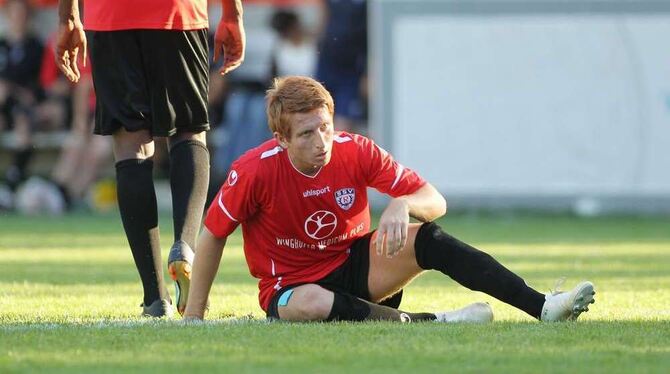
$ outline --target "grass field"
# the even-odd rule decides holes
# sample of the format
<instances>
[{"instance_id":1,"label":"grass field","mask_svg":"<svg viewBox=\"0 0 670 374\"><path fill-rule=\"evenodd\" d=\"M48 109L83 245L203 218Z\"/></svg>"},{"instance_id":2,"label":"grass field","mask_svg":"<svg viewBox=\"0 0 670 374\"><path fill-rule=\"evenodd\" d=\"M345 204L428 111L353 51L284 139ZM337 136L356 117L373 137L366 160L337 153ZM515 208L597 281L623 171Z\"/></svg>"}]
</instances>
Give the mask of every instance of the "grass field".
<instances>
[{"instance_id":1,"label":"grass field","mask_svg":"<svg viewBox=\"0 0 670 374\"><path fill-rule=\"evenodd\" d=\"M448 232L493 254L537 288L545 293L559 277L567 277L566 289L585 278L595 282L597 303L575 323L539 324L520 312L483 294L466 290L438 273L425 274L408 288L401 308L414 311L452 309L480 299L492 303L497 321L489 325L464 325L368 323L299 324L267 323L257 303L255 280L248 275L241 248L241 235L237 232L224 252L223 263L212 294L209 323L188 326L176 321L152 321L138 318L141 288L118 218L114 215L43 218L0 216L0 373L27 372L174 372L187 369L191 372L399 372L668 372L670 365L670 219L614 217L583 219L565 216L456 216L440 221ZM172 236L168 221L160 223L166 252Z\"/></svg>"}]
</instances>

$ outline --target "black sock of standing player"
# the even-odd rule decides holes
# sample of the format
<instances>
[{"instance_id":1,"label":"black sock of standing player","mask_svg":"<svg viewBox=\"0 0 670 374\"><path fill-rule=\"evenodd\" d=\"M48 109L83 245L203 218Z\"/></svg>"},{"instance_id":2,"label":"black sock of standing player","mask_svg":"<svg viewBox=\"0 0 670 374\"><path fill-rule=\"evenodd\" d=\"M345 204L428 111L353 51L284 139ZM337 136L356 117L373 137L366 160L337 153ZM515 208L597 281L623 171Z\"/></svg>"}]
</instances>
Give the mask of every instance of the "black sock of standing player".
<instances>
[{"instance_id":1,"label":"black sock of standing player","mask_svg":"<svg viewBox=\"0 0 670 374\"><path fill-rule=\"evenodd\" d=\"M470 289L483 292L524 311L535 318L539 318L545 300L545 296L528 286L523 279L506 268L487 253L478 250L462 242L446 233L435 223L425 223L420 228L415 241L416 260L420 268L428 270L438 270L447 275L462 285Z\"/></svg>"},{"instance_id":2,"label":"black sock of standing player","mask_svg":"<svg viewBox=\"0 0 670 374\"><path fill-rule=\"evenodd\" d=\"M334 292L334 299L332 309L326 321L333 321L337 320L344 321L362 321L369 320L392 321L404 322L421 321L431 321L437 319L434 313L411 313L405 312L386 306L375 304L345 293Z\"/></svg>"},{"instance_id":3,"label":"black sock of standing player","mask_svg":"<svg viewBox=\"0 0 670 374\"><path fill-rule=\"evenodd\" d=\"M195 248L195 239L200 226L206 198L209 180L209 151L202 142L194 140L188 140L177 143L170 148L170 179L172 194L173 218L175 241L184 240L191 248Z\"/></svg>"},{"instance_id":4,"label":"black sock of standing player","mask_svg":"<svg viewBox=\"0 0 670 374\"><path fill-rule=\"evenodd\" d=\"M164 284L159 236L157 205L152 173L154 163L150 160L129 159L116 162L117 194L120 213L123 225L144 289L144 304L148 306L157 299L170 299Z\"/></svg>"}]
</instances>

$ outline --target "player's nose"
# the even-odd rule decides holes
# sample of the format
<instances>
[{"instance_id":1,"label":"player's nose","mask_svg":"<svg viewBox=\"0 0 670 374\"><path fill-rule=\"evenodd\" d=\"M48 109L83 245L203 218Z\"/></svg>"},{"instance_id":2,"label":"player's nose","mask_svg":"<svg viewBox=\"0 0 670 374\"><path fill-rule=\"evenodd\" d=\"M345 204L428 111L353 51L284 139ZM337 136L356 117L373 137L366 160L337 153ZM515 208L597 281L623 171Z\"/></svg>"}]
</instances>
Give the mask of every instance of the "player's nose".
<instances>
[{"instance_id":1,"label":"player's nose","mask_svg":"<svg viewBox=\"0 0 670 374\"><path fill-rule=\"evenodd\" d=\"M318 136L316 137L316 141L315 145L317 149L321 150L325 149L327 142L326 135L322 133L318 133Z\"/></svg>"}]
</instances>

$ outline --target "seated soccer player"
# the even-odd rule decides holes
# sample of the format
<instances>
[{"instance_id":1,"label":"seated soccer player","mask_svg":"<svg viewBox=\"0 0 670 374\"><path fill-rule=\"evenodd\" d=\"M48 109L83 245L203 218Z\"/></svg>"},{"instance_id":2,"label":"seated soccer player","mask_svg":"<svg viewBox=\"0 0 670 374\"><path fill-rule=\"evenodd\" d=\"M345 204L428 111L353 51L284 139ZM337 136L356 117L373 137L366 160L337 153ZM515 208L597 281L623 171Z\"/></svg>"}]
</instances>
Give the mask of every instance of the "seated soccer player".
<instances>
[{"instance_id":1,"label":"seated soccer player","mask_svg":"<svg viewBox=\"0 0 670 374\"><path fill-rule=\"evenodd\" d=\"M540 321L560 321L577 318L593 302L594 288L590 282L582 282L569 292L544 295L535 290L489 255L447 234L433 221L446 213L446 201L436 189L413 171L397 163L392 156L363 136L333 130L334 103L328 91L315 80L304 77L287 77L276 80L267 95L267 113L273 139L246 153L234 163L226 181L208 210L193 262L190 292L184 318L203 319L210 289L219 265L226 239L238 225L242 225L246 260L252 275L259 279L260 303L269 318L292 321L371 320L411 321L432 320L443 322L487 322L493 319L491 308L487 303L475 303L457 311L428 313L411 313L397 309L403 287L425 270L438 270L469 289L484 292L529 314ZM371 231L366 187L373 187L393 198L384 211L376 231ZM410 216L424 223L409 223Z\"/></svg>"}]
</instances>

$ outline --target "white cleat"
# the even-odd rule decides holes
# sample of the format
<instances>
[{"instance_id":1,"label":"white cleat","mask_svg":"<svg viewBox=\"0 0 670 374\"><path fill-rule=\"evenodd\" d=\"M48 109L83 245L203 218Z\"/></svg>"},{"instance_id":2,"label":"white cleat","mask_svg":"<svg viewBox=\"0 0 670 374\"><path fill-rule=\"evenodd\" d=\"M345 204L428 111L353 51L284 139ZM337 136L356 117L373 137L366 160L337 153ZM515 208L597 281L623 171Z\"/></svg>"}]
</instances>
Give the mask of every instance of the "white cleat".
<instances>
[{"instance_id":1,"label":"white cleat","mask_svg":"<svg viewBox=\"0 0 670 374\"><path fill-rule=\"evenodd\" d=\"M438 312L434 314L437 316L436 322L449 323L487 323L493 321L493 312L491 307L488 303L478 302L469 305L461 309L450 311Z\"/></svg>"},{"instance_id":2,"label":"white cleat","mask_svg":"<svg viewBox=\"0 0 670 374\"><path fill-rule=\"evenodd\" d=\"M588 306L595 302L594 296L595 292L593 283L586 281L580 283L574 288L568 292L553 291L545 296L545 302L542 309L541 316L541 321L548 322L554 322L570 320L575 320L581 313L589 310Z\"/></svg>"}]
</instances>

